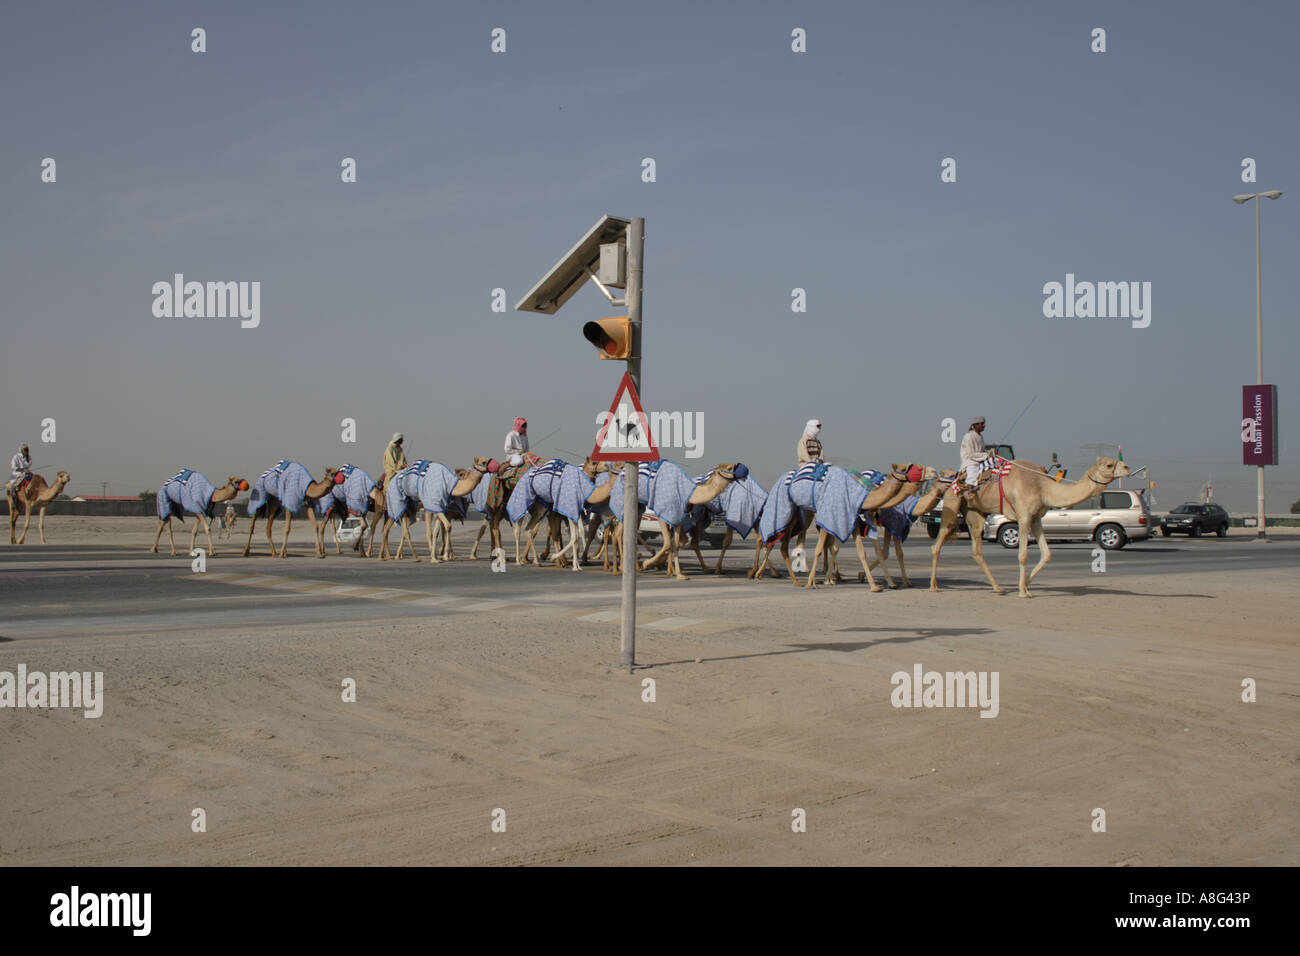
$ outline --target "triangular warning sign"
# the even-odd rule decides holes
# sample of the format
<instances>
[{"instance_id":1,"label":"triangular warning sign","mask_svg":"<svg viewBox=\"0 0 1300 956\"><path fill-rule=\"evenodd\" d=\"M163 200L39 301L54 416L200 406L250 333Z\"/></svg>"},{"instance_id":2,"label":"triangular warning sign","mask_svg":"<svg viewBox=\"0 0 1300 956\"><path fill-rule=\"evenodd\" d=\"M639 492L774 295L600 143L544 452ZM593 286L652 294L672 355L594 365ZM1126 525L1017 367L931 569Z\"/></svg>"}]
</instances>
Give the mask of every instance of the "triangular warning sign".
<instances>
[{"instance_id":1,"label":"triangular warning sign","mask_svg":"<svg viewBox=\"0 0 1300 956\"><path fill-rule=\"evenodd\" d=\"M596 461L633 462L649 462L658 461L660 456L652 435L649 421L641 406L640 400L629 373L625 373L616 393L607 417L596 437L596 443L590 458Z\"/></svg>"}]
</instances>

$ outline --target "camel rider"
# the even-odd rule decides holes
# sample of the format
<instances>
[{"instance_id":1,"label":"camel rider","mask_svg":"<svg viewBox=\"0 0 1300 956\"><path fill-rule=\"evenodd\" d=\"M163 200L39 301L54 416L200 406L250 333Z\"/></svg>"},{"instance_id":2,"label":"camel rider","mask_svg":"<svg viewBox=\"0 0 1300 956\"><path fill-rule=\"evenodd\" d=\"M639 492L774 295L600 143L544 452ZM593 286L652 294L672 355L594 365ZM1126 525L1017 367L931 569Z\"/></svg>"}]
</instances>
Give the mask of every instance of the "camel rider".
<instances>
[{"instance_id":1,"label":"camel rider","mask_svg":"<svg viewBox=\"0 0 1300 956\"><path fill-rule=\"evenodd\" d=\"M990 453L986 450L982 435L986 425L984 416L975 416L972 421L970 428L962 440L960 451L962 466L965 470L966 485L965 489L968 500L972 500L983 462L988 458Z\"/></svg>"},{"instance_id":2,"label":"camel rider","mask_svg":"<svg viewBox=\"0 0 1300 956\"><path fill-rule=\"evenodd\" d=\"M823 462L823 445L817 437L823 424L818 420L814 419L808 421L798 443L797 450L798 461L801 465L810 462Z\"/></svg>"},{"instance_id":3,"label":"camel rider","mask_svg":"<svg viewBox=\"0 0 1300 956\"><path fill-rule=\"evenodd\" d=\"M510 466L517 467L524 463L524 454L529 451L529 443L527 435L527 421L522 417L517 417L514 421L512 429L506 436L504 444L504 452Z\"/></svg>"},{"instance_id":4,"label":"camel rider","mask_svg":"<svg viewBox=\"0 0 1300 956\"><path fill-rule=\"evenodd\" d=\"M14 456L11 461L12 478L6 485L6 491L16 487L30 476L32 463L28 444L21 444L19 453Z\"/></svg>"},{"instance_id":5,"label":"camel rider","mask_svg":"<svg viewBox=\"0 0 1300 956\"><path fill-rule=\"evenodd\" d=\"M398 432L393 435L383 457L383 470L385 477L386 488L390 479L399 471L408 466L403 447L404 437L402 433Z\"/></svg>"}]
</instances>

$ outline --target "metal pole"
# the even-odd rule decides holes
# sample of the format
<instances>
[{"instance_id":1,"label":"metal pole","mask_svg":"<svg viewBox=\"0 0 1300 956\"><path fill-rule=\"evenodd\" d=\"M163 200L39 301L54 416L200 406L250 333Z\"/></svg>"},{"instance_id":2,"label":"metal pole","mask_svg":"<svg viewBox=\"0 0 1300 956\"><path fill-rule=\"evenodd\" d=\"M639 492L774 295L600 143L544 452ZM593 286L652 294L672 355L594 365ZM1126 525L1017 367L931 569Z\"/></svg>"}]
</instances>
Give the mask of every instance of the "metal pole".
<instances>
[{"instance_id":1,"label":"metal pole","mask_svg":"<svg viewBox=\"0 0 1300 956\"><path fill-rule=\"evenodd\" d=\"M1262 368L1262 300L1260 242L1260 196L1256 193L1256 240L1257 262L1257 385L1263 385ZM1265 508L1264 465L1257 465L1257 539L1266 538L1265 525Z\"/></svg>"},{"instance_id":2,"label":"metal pole","mask_svg":"<svg viewBox=\"0 0 1300 956\"><path fill-rule=\"evenodd\" d=\"M624 481L621 651L620 664L631 669L635 663L635 647L637 538L639 519L638 468L636 461L625 464ZM631 332L630 353L627 363L627 369L637 393L642 394L641 370L642 322L642 289L644 218L636 217L631 220L628 233L626 299Z\"/></svg>"}]
</instances>

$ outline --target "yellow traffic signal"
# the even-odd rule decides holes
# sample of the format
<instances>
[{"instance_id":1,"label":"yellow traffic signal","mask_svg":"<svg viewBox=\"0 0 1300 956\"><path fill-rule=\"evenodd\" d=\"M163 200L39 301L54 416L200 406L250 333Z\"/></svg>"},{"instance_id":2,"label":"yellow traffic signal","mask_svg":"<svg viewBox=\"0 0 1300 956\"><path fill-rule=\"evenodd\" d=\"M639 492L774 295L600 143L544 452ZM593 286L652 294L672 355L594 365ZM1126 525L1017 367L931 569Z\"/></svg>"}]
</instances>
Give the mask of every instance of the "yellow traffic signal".
<instances>
[{"instance_id":1,"label":"yellow traffic signal","mask_svg":"<svg viewBox=\"0 0 1300 956\"><path fill-rule=\"evenodd\" d=\"M585 338L597 348L601 359L614 359L625 360L629 358L631 353L631 332L629 316L606 318L585 323L582 330Z\"/></svg>"}]
</instances>

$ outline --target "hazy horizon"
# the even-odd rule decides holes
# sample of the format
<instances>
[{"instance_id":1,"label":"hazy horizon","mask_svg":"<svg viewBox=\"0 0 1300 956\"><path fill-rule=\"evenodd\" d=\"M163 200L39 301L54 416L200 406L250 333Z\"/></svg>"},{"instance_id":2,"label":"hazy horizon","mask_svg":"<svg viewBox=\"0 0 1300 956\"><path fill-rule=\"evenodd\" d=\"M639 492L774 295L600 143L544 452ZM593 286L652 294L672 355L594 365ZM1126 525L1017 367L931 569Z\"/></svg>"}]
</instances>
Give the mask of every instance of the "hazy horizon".
<instances>
[{"instance_id":1,"label":"hazy horizon","mask_svg":"<svg viewBox=\"0 0 1300 956\"><path fill-rule=\"evenodd\" d=\"M600 360L579 334L583 321L618 314L590 283L554 317L515 312L512 306L602 214L646 217L643 397L648 408L703 415L703 457L664 450L694 475L721 461L744 461L765 486L790 467L805 419L821 418L828 457L859 468L912 460L954 468L959 446L941 441L941 422L987 415L987 442L1009 437L1019 456L1045 464L1054 451L1080 478L1095 442L1121 444L1130 467L1149 466L1162 510L1196 497L1207 476L1229 511L1255 510L1255 470L1240 464L1241 385L1255 383L1255 211L1230 197L1278 187L1283 199L1262 202L1264 381L1279 386L1280 464L1267 470L1270 514L1300 499L1300 395L1294 370L1300 349L1300 170L1298 8L1288 3L1098 3L1061 8L1015 2L975 8L947 2L880 11L844 4L488 4L411 9L383 4L144 4L15 9L0 40L0 282L5 290L0 450L6 460L28 441L39 473L71 472L70 495L152 490L182 467L250 480L284 457L320 471L348 460L375 474L390 434L405 432L407 454L463 467L476 455L498 456L513 417L524 414L539 453L585 456L625 366ZM152 287L179 273L196 282L260 282L260 319L156 317ZM1148 327L1123 318L1045 318L1044 284L1076 281L1150 283ZM357 421L356 445L341 442L343 418ZM192 28L205 28L207 52L191 52ZM356 159L357 182L340 181L343 158ZM807 53L791 51L793 29L807 30ZM1091 52L1093 28L1106 29L1106 53ZM792 289L805 289L807 312L791 312ZM41 182L44 158L57 161L57 182ZM44 419L57 421L57 442L41 443ZM1258 182L1241 181L1244 158L1256 161ZM956 159L956 182L940 181L944 159ZM506 30L506 52L490 51L496 27ZM654 158L656 182L641 181L644 158ZM491 311L499 287L508 311Z\"/></svg>"}]
</instances>

